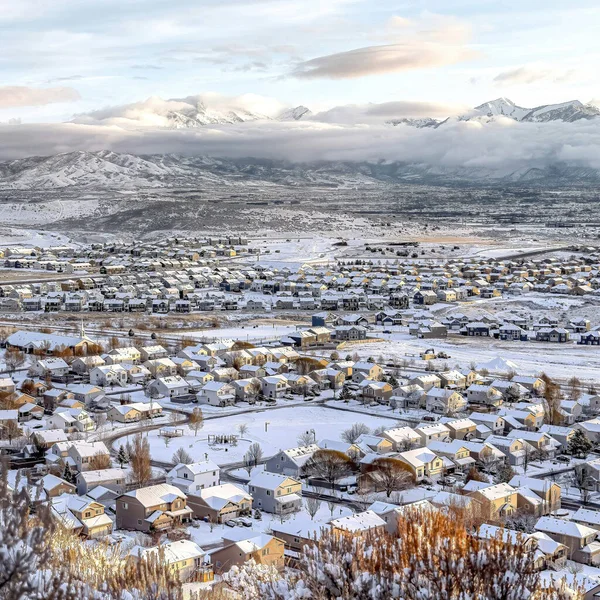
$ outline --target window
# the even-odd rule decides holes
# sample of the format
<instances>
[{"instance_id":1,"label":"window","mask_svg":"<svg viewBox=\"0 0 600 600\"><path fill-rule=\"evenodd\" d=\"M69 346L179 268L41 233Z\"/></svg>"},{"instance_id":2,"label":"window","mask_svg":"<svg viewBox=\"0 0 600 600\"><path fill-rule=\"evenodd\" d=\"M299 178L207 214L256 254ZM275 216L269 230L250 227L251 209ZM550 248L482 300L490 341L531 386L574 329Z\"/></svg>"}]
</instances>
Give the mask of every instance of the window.
<instances>
[{"instance_id":1,"label":"window","mask_svg":"<svg viewBox=\"0 0 600 600\"><path fill-rule=\"evenodd\" d=\"M183 474L183 478L188 479L188 475L189 474L185 473Z\"/></svg>"},{"instance_id":2,"label":"window","mask_svg":"<svg viewBox=\"0 0 600 600\"><path fill-rule=\"evenodd\" d=\"M141 525L142 524L142 520L140 519L138 519L137 522L138 525Z\"/></svg>"},{"instance_id":3,"label":"window","mask_svg":"<svg viewBox=\"0 0 600 600\"><path fill-rule=\"evenodd\" d=\"M270 496L271 494L270 490L267 490L266 493L267 496Z\"/></svg>"},{"instance_id":4,"label":"window","mask_svg":"<svg viewBox=\"0 0 600 600\"><path fill-rule=\"evenodd\" d=\"M122 505L124 510L127 510L128 508L128 503L124 502L126 503L122 503L124 504Z\"/></svg>"}]
</instances>

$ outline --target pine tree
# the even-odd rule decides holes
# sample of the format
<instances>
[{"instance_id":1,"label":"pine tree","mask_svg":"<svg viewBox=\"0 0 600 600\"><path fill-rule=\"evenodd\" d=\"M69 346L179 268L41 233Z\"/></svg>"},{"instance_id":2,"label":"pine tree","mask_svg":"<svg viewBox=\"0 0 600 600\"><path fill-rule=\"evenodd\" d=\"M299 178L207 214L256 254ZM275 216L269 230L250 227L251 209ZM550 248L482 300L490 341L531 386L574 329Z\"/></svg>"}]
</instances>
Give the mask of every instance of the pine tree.
<instances>
[{"instance_id":1,"label":"pine tree","mask_svg":"<svg viewBox=\"0 0 600 600\"><path fill-rule=\"evenodd\" d=\"M592 444L590 441L581 430L577 429L572 437L568 443L568 447L569 453L573 456L580 458L584 458L588 455L592 448Z\"/></svg>"},{"instance_id":2,"label":"pine tree","mask_svg":"<svg viewBox=\"0 0 600 600\"><path fill-rule=\"evenodd\" d=\"M123 445L120 445L117 456L117 461L120 465L121 468L123 468L123 465L128 463L129 459L126 451Z\"/></svg>"},{"instance_id":3,"label":"pine tree","mask_svg":"<svg viewBox=\"0 0 600 600\"><path fill-rule=\"evenodd\" d=\"M65 468L63 472L63 476L62 478L69 483L74 484L76 483L76 479L69 466L70 465L65 465Z\"/></svg>"}]
</instances>

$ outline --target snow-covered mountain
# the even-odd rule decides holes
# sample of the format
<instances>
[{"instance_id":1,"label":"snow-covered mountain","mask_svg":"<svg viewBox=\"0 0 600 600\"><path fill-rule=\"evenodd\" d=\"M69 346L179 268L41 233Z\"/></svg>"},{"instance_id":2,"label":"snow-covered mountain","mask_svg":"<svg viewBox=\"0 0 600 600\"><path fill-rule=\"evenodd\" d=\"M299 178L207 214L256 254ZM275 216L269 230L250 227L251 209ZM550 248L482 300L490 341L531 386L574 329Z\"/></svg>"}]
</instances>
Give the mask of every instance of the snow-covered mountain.
<instances>
[{"instance_id":1,"label":"snow-covered mountain","mask_svg":"<svg viewBox=\"0 0 600 600\"><path fill-rule=\"evenodd\" d=\"M468 120L484 116L489 117L506 116L520 122L542 122L557 121L572 122L582 119L592 119L600 116L600 108L589 104L584 104L577 100L556 104L543 105L533 108L525 108L517 105L506 97L497 99L477 106L471 114L463 116L462 119Z\"/></svg>"},{"instance_id":2,"label":"snow-covered mountain","mask_svg":"<svg viewBox=\"0 0 600 600\"><path fill-rule=\"evenodd\" d=\"M301 105L294 108L288 109L284 111L277 116L277 120L282 121L296 121L307 118L311 117L313 113L306 107Z\"/></svg>"},{"instance_id":3,"label":"snow-covered mountain","mask_svg":"<svg viewBox=\"0 0 600 600\"><path fill-rule=\"evenodd\" d=\"M406 125L418 128L436 128L446 121L444 120L432 118L399 118L397 119L391 119L386 121L386 123L395 126L402 125Z\"/></svg>"},{"instance_id":4,"label":"snow-covered mountain","mask_svg":"<svg viewBox=\"0 0 600 600\"><path fill-rule=\"evenodd\" d=\"M35 157L0 163L0 190L63 190L71 189L132 191L147 188L180 188L209 189L213 184L222 187L233 186L250 190L260 187L285 186L298 187L319 185L338 188L352 188L363 185L374 186L407 183L446 184L468 184L477 183L491 186L501 184L556 185L600 185L600 169L557 163L544 167L525 164L516 168L502 167L446 167L408 162L320 161L312 163L294 163L282 160L254 159L233 159L165 154L139 156L108 151L90 152L80 151L46 157Z\"/></svg>"}]
</instances>

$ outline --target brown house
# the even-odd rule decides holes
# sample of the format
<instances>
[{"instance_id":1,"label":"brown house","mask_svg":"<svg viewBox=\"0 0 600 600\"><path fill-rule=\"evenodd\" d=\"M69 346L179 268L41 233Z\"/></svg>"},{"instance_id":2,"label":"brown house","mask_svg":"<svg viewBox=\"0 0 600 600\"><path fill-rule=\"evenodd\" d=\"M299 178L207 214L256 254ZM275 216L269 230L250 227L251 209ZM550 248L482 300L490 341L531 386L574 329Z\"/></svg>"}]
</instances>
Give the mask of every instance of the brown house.
<instances>
[{"instance_id":1,"label":"brown house","mask_svg":"<svg viewBox=\"0 0 600 600\"><path fill-rule=\"evenodd\" d=\"M212 523L222 523L230 519L236 518L242 515L250 513L252 508L252 496L236 485L229 483L209 487L198 491L196 495L190 495L188 498L188 505L193 511L194 517L201 518L207 517Z\"/></svg>"},{"instance_id":2,"label":"brown house","mask_svg":"<svg viewBox=\"0 0 600 600\"><path fill-rule=\"evenodd\" d=\"M258 564L271 565L279 569L284 566L284 541L268 534L245 531L241 529L233 529L230 533L224 534L225 547L211 552L211 559L215 573L221 574L227 572L234 566L243 564L251 560Z\"/></svg>"},{"instance_id":3,"label":"brown house","mask_svg":"<svg viewBox=\"0 0 600 600\"><path fill-rule=\"evenodd\" d=\"M168 529L183 522L189 521L193 513L192 509L187 506L187 496L177 487L167 484L159 484L127 492L116 498L116 523L118 529L137 530L147 532Z\"/></svg>"}]
</instances>

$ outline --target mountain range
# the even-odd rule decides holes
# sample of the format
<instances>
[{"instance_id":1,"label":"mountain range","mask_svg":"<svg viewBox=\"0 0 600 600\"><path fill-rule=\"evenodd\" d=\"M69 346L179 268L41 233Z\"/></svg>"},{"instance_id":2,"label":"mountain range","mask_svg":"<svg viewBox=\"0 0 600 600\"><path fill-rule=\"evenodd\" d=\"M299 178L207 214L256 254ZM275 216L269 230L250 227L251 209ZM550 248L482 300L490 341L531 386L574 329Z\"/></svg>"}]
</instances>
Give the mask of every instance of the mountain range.
<instances>
[{"instance_id":1,"label":"mountain range","mask_svg":"<svg viewBox=\"0 0 600 600\"><path fill-rule=\"evenodd\" d=\"M96 152L77 151L46 157L33 157L0 163L0 192L35 190L85 189L90 191L117 190L121 192L155 188L187 188L199 190L216 186L254 193L265 187L282 186L289 188L310 187L325 187L343 189L403 184L482 185L494 186L501 185L556 186L572 185L597 186L600 182L600 170L588 167L574 166L558 163L544 167L523 166L515 169L470 167L445 167L410 162L321 161L306 163L296 163L283 160L214 158L205 156L189 156L166 154L141 156L104 150Z\"/></svg>"},{"instance_id":2,"label":"mountain range","mask_svg":"<svg viewBox=\"0 0 600 600\"><path fill-rule=\"evenodd\" d=\"M587 120L594 119L600 116L600 108L590 104L584 104L578 100L555 104L542 105L534 108L527 108L519 106L507 98L503 97L481 104L468 113L454 118L463 121L479 120L488 121L500 117L507 117L519 122L535 123L556 121L573 122L583 119ZM419 128L438 127L451 120L451 118L442 119L426 118L418 119L403 118L399 119L391 119L385 122L392 125L406 125Z\"/></svg>"}]
</instances>

